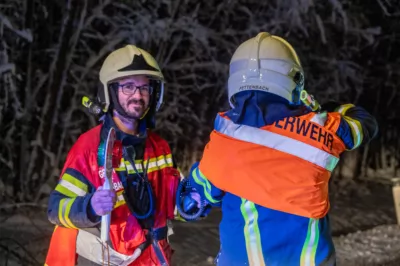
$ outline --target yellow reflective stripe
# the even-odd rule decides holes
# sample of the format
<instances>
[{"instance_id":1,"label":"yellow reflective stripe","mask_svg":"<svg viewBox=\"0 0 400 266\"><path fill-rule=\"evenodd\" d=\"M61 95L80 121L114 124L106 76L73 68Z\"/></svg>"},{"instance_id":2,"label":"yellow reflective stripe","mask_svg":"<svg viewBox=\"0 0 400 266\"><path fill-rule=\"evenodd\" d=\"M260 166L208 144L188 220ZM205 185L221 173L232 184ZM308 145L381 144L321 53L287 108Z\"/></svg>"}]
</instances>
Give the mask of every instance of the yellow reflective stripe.
<instances>
[{"instance_id":1,"label":"yellow reflective stripe","mask_svg":"<svg viewBox=\"0 0 400 266\"><path fill-rule=\"evenodd\" d=\"M315 264L316 252L319 240L319 220L317 219L310 218L309 221L308 229L306 239L303 246L301 255L300 260L300 265L303 266L315 266Z\"/></svg>"},{"instance_id":2,"label":"yellow reflective stripe","mask_svg":"<svg viewBox=\"0 0 400 266\"><path fill-rule=\"evenodd\" d=\"M64 227L71 228L76 228L71 221L69 217L69 215L72 205L74 202L76 198L63 198L65 199L61 199L59 205L59 211L58 213L59 219L61 223Z\"/></svg>"},{"instance_id":3,"label":"yellow reflective stripe","mask_svg":"<svg viewBox=\"0 0 400 266\"><path fill-rule=\"evenodd\" d=\"M363 134L362 127L360 122L356 120L346 116L343 117L345 120L349 125L350 126L353 139L353 145L352 149L359 147L362 142L363 138Z\"/></svg>"},{"instance_id":4,"label":"yellow reflective stripe","mask_svg":"<svg viewBox=\"0 0 400 266\"><path fill-rule=\"evenodd\" d=\"M55 190L66 196L71 198L79 196L83 196L87 194L88 190L88 186L76 178L69 174L65 173L59 181L58 185L56 186Z\"/></svg>"},{"instance_id":5,"label":"yellow reflective stripe","mask_svg":"<svg viewBox=\"0 0 400 266\"><path fill-rule=\"evenodd\" d=\"M73 204L76 198L72 198L70 199L66 199L65 203L64 201L65 207L63 210L63 214L65 221L71 229L72 228L76 228L72 222L71 221L69 217L70 211Z\"/></svg>"},{"instance_id":6,"label":"yellow reflective stripe","mask_svg":"<svg viewBox=\"0 0 400 266\"><path fill-rule=\"evenodd\" d=\"M158 164L156 166L150 167L150 166L152 163L149 164L148 173L163 169L167 167L173 167L172 158L171 161L167 161L166 163Z\"/></svg>"},{"instance_id":7,"label":"yellow reflective stripe","mask_svg":"<svg viewBox=\"0 0 400 266\"><path fill-rule=\"evenodd\" d=\"M242 198L242 203L240 209L244 218L245 224L244 229L244 233L246 245L246 249L249 262L249 266L265 266L265 262L263 256L260 234L258 224L258 212L253 202L247 200Z\"/></svg>"},{"instance_id":8,"label":"yellow reflective stripe","mask_svg":"<svg viewBox=\"0 0 400 266\"><path fill-rule=\"evenodd\" d=\"M169 155L163 155L156 157L151 158L148 160L143 161L143 165L142 166L142 160L136 160L135 162L135 166L139 173L143 173L143 166L145 167L146 167L148 162L148 167L147 171L148 173L163 169L166 167L173 167L172 154L167 154ZM128 170L128 174L132 174L136 173L136 172L132 166L129 162L130 161L124 160L122 158L120 166L114 170L119 171L124 171Z\"/></svg>"},{"instance_id":9,"label":"yellow reflective stripe","mask_svg":"<svg viewBox=\"0 0 400 266\"><path fill-rule=\"evenodd\" d=\"M345 104L343 105L342 105L335 109L335 111L341 113L339 114L345 115L346 111L351 108L356 106L352 104Z\"/></svg>"},{"instance_id":10,"label":"yellow reflective stripe","mask_svg":"<svg viewBox=\"0 0 400 266\"><path fill-rule=\"evenodd\" d=\"M163 155L156 157L150 158L150 163L153 162L157 161L171 159L172 161L172 154L166 154L168 155ZM147 161L149 160L145 160L145 164Z\"/></svg>"},{"instance_id":11,"label":"yellow reflective stripe","mask_svg":"<svg viewBox=\"0 0 400 266\"><path fill-rule=\"evenodd\" d=\"M122 157L119 167L114 170L119 171L126 171L126 168L129 171L135 172L133 167L132 166L129 161L125 160ZM135 160L135 166L139 173L142 173L143 171L142 164L142 160Z\"/></svg>"},{"instance_id":12,"label":"yellow reflective stripe","mask_svg":"<svg viewBox=\"0 0 400 266\"><path fill-rule=\"evenodd\" d=\"M60 222L64 227L68 227L68 226L64 220L62 213L65 200L67 199L64 198L60 200L59 205L58 214L58 218Z\"/></svg>"},{"instance_id":13,"label":"yellow reflective stripe","mask_svg":"<svg viewBox=\"0 0 400 266\"><path fill-rule=\"evenodd\" d=\"M67 181L77 187L82 190L86 193L88 192L88 185L84 183L78 179L73 176L69 174L65 173L62 177L62 179Z\"/></svg>"},{"instance_id":14,"label":"yellow reflective stripe","mask_svg":"<svg viewBox=\"0 0 400 266\"><path fill-rule=\"evenodd\" d=\"M56 187L55 190L66 196L70 198L74 198L78 196L78 195L70 190L59 183Z\"/></svg>"},{"instance_id":15,"label":"yellow reflective stripe","mask_svg":"<svg viewBox=\"0 0 400 266\"><path fill-rule=\"evenodd\" d=\"M86 191L80 188L69 181L68 181L64 179L60 179L58 186L59 184L62 188L63 187L72 192L77 196L83 196L87 194L87 188Z\"/></svg>"},{"instance_id":16,"label":"yellow reflective stripe","mask_svg":"<svg viewBox=\"0 0 400 266\"><path fill-rule=\"evenodd\" d=\"M131 169L132 170L128 170L128 174L133 174L137 173L135 170ZM143 173L143 171L138 171L139 173ZM123 170L124 172L126 171L124 170Z\"/></svg>"},{"instance_id":17,"label":"yellow reflective stripe","mask_svg":"<svg viewBox=\"0 0 400 266\"><path fill-rule=\"evenodd\" d=\"M163 160L167 162L172 161L172 154L166 154L168 155L163 155L156 157L151 158L148 160L143 161L141 160L135 160L135 165L137 168L141 168L141 167L142 161L145 166L147 163L147 161L150 161L150 165L153 162L163 161ZM131 165L129 161L122 158L119 167L116 169L119 169L124 170L126 166Z\"/></svg>"},{"instance_id":18,"label":"yellow reflective stripe","mask_svg":"<svg viewBox=\"0 0 400 266\"><path fill-rule=\"evenodd\" d=\"M174 216L174 220L180 221L183 222L187 222L184 218L183 219L179 213L176 213Z\"/></svg>"},{"instance_id":19,"label":"yellow reflective stripe","mask_svg":"<svg viewBox=\"0 0 400 266\"><path fill-rule=\"evenodd\" d=\"M114 204L114 209L119 207L125 204L126 203L124 198L122 194L123 194L124 190L120 190L122 191L118 191L117 194L117 200L115 206Z\"/></svg>"},{"instance_id":20,"label":"yellow reflective stripe","mask_svg":"<svg viewBox=\"0 0 400 266\"><path fill-rule=\"evenodd\" d=\"M211 185L207 179L201 172L197 166L192 172L192 175L194 180L198 185L202 186L204 190L204 194L208 201L212 203L216 203L220 202L220 200L216 200L212 197L211 192Z\"/></svg>"}]
</instances>

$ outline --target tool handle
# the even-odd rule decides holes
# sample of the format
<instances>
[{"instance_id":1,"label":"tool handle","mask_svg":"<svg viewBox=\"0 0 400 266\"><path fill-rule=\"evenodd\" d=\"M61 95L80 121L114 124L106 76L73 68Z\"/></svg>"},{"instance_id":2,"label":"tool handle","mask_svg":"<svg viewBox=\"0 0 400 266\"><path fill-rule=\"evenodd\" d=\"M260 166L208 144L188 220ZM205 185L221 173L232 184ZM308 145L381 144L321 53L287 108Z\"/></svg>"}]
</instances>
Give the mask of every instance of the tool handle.
<instances>
[{"instance_id":1,"label":"tool handle","mask_svg":"<svg viewBox=\"0 0 400 266\"><path fill-rule=\"evenodd\" d=\"M111 212L107 214L102 216L101 219L101 240L105 242L107 242L110 240L109 237L110 226L111 218ZM103 189L106 190L112 189L111 181L110 179L112 178L105 178L105 181L103 185Z\"/></svg>"}]
</instances>

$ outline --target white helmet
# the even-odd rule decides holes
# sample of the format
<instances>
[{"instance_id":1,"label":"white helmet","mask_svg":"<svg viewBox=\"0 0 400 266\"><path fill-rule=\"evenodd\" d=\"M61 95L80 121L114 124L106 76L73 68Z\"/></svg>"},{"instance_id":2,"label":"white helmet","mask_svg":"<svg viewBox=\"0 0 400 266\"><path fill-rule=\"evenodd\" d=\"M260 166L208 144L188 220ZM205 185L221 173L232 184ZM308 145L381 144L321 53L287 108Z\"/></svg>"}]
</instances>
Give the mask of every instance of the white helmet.
<instances>
[{"instance_id":1,"label":"white helmet","mask_svg":"<svg viewBox=\"0 0 400 266\"><path fill-rule=\"evenodd\" d=\"M249 90L264 91L277 95L286 99L292 104L300 104L300 93L304 87L304 75L299 58L291 45L283 39L265 32L261 32L257 36L242 43L236 50L232 57L230 64L230 70L228 84L228 95L230 104L233 108L233 96L241 91Z\"/></svg>"},{"instance_id":2,"label":"white helmet","mask_svg":"<svg viewBox=\"0 0 400 266\"><path fill-rule=\"evenodd\" d=\"M116 50L109 54L105 60L100 70L100 80L103 86L103 90L100 89L99 94L100 101L104 104L103 112L107 112L111 102L116 100L109 98L114 98L109 86L112 81L118 78L134 75L147 75L151 80L156 82L152 99L155 111L158 111L163 101L164 87L164 77L158 64L152 55L151 56L148 52L133 45L127 45L122 48ZM115 107L119 107L117 103L113 103Z\"/></svg>"}]
</instances>

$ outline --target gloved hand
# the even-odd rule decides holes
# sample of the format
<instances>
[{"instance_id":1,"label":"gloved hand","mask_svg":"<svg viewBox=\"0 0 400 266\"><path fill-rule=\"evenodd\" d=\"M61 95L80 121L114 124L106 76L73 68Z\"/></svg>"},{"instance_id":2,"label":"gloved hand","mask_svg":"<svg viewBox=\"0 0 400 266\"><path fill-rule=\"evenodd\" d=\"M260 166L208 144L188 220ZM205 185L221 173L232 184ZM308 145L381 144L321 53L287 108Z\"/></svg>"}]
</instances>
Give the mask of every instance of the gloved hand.
<instances>
[{"instance_id":1,"label":"gloved hand","mask_svg":"<svg viewBox=\"0 0 400 266\"><path fill-rule=\"evenodd\" d=\"M195 191L191 192L183 198L183 207L185 212L190 210L194 207L200 208L201 206L201 197L199 193Z\"/></svg>"},{"instance_id":2,"label":"gloved hand","mask_svg":"<svg viewBox=\"0 0 400 266\"><path fill-rule=\"evenodd\" d=\"M96 215L101 216L105 215L111 212L116 202L116 194L114 190L105 190L100 186L97 190L93 195L91 199L91 204L92 208L96 214Z\"/></svg>"}]
</instances>

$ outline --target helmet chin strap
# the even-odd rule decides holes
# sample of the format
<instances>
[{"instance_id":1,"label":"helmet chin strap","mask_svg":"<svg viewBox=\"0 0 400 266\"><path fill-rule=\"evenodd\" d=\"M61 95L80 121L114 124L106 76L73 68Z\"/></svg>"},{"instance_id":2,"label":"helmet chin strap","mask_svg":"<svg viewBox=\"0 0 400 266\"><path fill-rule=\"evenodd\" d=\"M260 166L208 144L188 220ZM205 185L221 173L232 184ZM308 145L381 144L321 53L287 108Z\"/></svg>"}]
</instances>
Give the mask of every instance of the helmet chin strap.
<instances>
[{"instance_id":1,"label":"helmet chin strap","mask_svg":"<svg viewBox=\"0 0 400 266\"><path fill-rule=\"evenodd\" d=\"M147 114L150 109L150 107L148 107L140 118L141 121Z\"/></svg>"}]
</instances>

